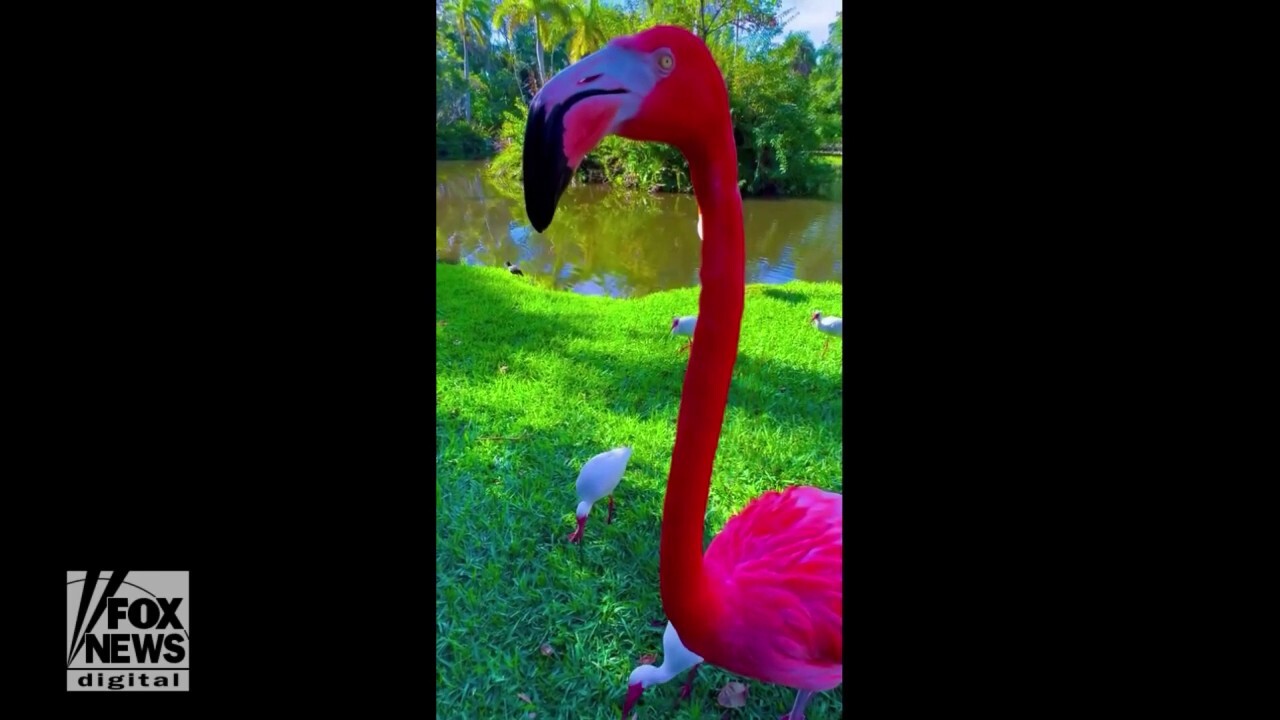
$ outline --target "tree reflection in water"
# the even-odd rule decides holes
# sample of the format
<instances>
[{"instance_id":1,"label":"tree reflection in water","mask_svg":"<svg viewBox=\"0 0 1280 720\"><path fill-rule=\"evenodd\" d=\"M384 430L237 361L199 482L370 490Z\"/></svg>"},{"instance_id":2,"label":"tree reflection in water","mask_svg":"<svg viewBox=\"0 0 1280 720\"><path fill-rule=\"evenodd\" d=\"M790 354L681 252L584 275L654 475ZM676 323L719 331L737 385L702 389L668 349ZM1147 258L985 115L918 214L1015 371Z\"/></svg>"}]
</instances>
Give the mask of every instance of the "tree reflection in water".
<instances>
[{"instance_id":1,"label":"tree reflection in water","mask_svg":"<svg viewBox=\"0 0 1280 720\"><path fill-rule=\"evenodd\" d=\"M698 215L696 203L691 195L654 195L597 185L569 187L560 203L552 226L543 234L534 233L526 218L520 185L498 186L485 175L483 162L436 162L436 260L502 267L505 261L519 263L529 280L546 287L583 293L628 297L697 284L700 243L696 230ZM744 202L748 282L782 283L792 279L816 281L842 281L842 203L838 200L792 199L749 199Z\"/></svg>"}]
</instances>

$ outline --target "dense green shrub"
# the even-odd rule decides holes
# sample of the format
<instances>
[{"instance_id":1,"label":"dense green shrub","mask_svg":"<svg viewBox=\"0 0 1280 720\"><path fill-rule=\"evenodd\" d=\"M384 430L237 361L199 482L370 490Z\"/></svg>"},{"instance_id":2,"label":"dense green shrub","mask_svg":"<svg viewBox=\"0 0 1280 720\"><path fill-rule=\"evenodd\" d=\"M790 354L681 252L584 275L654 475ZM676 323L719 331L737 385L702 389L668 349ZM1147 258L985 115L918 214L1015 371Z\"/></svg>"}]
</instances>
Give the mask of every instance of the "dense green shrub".
<instances>
[{"instance_id":1,"label":"dense green shrub","mask_svg":"<svg viewBox=\"0 0 1280 720\"><path fill-rule=\"evenodd\" d=\"M477 159L490 157L493 153L493 144L490 139L491 133L473 123L459 121L437 126L436 141L436 159Z\"/></svg>"},{"instance_id":2,"label":"dense green shrub","mask_svg":"<svg viewBox=\"0 0 1280 720\"><path fill-rule=\"evenodd\" d=\"M820 113L814 103L807 76L794 70L791 44L783 43L758 60L738 64L732 77L730 102L735 127L744 138L739 150L739 177L744 196L779 195L796 196L815 195L834 178L834 169L811 154L823 143L818 131L823 125Z\"/></svg>"}]
</instances>

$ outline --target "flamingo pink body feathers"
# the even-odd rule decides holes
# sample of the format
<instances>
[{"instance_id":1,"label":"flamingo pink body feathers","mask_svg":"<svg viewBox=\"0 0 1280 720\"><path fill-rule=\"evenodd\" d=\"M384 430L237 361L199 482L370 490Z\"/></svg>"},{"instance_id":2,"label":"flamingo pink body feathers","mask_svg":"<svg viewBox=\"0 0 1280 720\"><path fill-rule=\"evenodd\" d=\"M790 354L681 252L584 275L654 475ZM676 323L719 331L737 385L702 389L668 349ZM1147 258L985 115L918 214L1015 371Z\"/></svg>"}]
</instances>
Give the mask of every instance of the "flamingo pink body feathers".
<instances>
[{"instance_id":1,"label":"flamingo pink body feathers","mask_svg":"<svg viewBox=\"0 0 1280 720\"><path fill-rule=\"evenodd\" d=\"M728 600L726 622L718 643L734 660L707 661L751 678L817 692L831 689L842 683L842 501L839 495L810 487L791 487L782 492L771 491L759 496L729 521L706 550L702 562L716 594Z\"/></svg>"}]
</instances>

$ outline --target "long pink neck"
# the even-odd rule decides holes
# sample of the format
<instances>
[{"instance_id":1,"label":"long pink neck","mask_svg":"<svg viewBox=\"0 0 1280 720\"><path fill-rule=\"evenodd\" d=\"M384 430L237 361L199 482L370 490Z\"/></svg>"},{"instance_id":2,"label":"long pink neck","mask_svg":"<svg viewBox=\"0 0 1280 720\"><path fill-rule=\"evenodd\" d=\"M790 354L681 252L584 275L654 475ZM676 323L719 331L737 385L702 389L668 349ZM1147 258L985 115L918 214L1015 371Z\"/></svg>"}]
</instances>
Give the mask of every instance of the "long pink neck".
<instances>
[{"instance_id":1,"label":"long pink neck","mask_svg":"<svg viewBox=\"0 0 1280 720\"><path fill-rule=\"evenodd\" d=\"M717 596L703 569L703 534L713 463L718 444L738 347L743 306L745 265L742 203L738 187L736 150L727 115L722 137L712 145L683 150L688 160L696 198L703 217L701 284L698 319L683 387L673 454L664 507L660 552L660 585L664 610L687 647L705 657L715 648L715 622L722 616Z\"/></svg>"}]
</instances>

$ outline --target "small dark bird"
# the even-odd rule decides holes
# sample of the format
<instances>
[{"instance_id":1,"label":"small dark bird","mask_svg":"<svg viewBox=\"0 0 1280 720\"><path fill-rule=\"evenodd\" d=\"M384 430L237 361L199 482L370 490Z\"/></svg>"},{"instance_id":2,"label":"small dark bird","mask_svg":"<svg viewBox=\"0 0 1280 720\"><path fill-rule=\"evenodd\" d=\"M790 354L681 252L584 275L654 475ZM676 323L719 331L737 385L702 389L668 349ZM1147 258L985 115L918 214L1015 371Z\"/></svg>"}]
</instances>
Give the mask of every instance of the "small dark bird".
<instances>
[{"instance_id":1,"label":"small dark bird","mask_svg":"<svg viewBox=\"0 0 1280 720\"><path fill-rule=\"evenodd\" d=\"M523 276L524 274L518 267L507 261L505 264L509 272L514 275Z\"/></svg>"}]
</instances>

